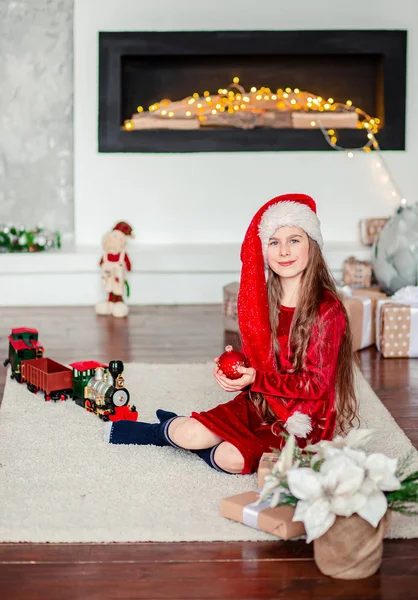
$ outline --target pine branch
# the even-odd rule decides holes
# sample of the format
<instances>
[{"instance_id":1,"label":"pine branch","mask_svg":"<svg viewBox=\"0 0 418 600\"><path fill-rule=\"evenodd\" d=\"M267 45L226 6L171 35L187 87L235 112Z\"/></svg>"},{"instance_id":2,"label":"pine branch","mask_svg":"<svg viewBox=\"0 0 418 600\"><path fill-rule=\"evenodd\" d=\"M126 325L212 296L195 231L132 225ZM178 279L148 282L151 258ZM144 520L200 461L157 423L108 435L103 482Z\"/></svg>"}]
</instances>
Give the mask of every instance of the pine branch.
<instances>
[{"instance_id":1,"label":"pine branch","mask_svg":"<svg viewBox=\"0 0 418 600\"><path fill-rule=\"evenodd\" d=\"M401 489L390 492L385 493L388 503L389 507L392 508L392 504L398 501L411 503L416 505L418 502L418 481L411 481L407 482L403 481L405 482L401 482Z\"/></svg>"},{"instance_id":2,"label":"pine branch","mask_svg":"<svg viewBox=\"0 0 418 600\"><path fill-rule=\"evenodd\" d=\"M413 460L415 454L414 450L410 450L407 454L398 460L398 468L396 472L396 476L397 478L402 480L402 478L410 466Z\"/></svg>"},{"instance_id":3,"label":"pine branch","mask_svg":"<svg viewBox=\"0 0 418 600\"><path fill-rule=\"evenodd\" d=\"M400 481L402 482L400 483L406 483L414 481L418 481L418 471L415 471L404 479Z\"/></svg>"},{"instance_id":4,"label":"pine branch","mask_svg":"<svg viewBox=\"0 0 418 600\"><path fill-rule=\"evenodd\" d=\"M285 493L287 494L283 494L280 500L279 505L285 505L296 506L299 500L296 497L289 493L290 494Z\"/></svg>"}]
</instances>

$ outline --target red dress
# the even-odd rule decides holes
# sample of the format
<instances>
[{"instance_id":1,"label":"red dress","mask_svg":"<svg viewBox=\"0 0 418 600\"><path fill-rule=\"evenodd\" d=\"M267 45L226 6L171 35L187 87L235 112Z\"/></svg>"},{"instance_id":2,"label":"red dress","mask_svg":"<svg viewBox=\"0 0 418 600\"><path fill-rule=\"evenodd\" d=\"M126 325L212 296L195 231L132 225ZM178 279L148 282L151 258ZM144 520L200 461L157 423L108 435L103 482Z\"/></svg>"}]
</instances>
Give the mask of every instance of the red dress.
<instances>
[{"instance_id":1,"label":"red dress","mask_svg":"<svg viewBox=\"0 0 418 600\"><path fill-rule=\"evenodd\" d=\"M300 409L312 419L312 431L307 438L296 438L301 448L308 443L315 443L323 439L332 439L334 433L336 420L335 401L335 388L336 370L340 344L346 328L346 320L344 311L339 300L326 291L320 306L317 320L314 325L308 346L304 369L294 373L285 373L292 369L288 343L290 327L295 309L282 306L280 312L278 335L280 347L279 370L272 372L257 371L255 380L251 387L251 391L268 395L270 407L274 410L276 402L290 410ZM285 442L285 438L272 432L271 424L264 424L249 395L248 391L244 390L235 398L208 411L199 413L194 412L190 415L223 440L229 442L237 448L244 457L244 466L242 474L249 474L256 470L262 454L273 449L281 449ZM279 420L276 430L281 428Z\"/></svg>"}]
</instances>

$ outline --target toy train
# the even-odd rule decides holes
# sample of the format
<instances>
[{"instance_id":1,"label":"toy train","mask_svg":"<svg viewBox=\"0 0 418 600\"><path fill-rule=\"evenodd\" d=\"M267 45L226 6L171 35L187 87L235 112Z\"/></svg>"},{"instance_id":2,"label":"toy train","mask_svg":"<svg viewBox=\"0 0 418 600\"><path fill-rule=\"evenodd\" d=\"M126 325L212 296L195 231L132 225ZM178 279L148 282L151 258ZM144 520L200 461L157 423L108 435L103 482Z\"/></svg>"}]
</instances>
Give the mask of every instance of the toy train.
<instances>
[{"instance_id":1,"label":"toy train","mask_svg":"<svg viewBox=\"0 0 418 600\"><path fill-rule=\"evenodd\" d=\"M45 400L63 401L70 397L79 405L98 416L105 421L130 420L136 421L138 416L135 406L129 405L130 393L125 387L124 379L122 375L124 368L123 362L119 360L110 361L108 366L95 361L85 361L72 363L67 367L49 358L43 356L44 348L38 340L38 333L37 329L17 328L12 330L9 338L9 352L8 357L4 362L4 366L11 365L11 378L20 383L26 383L28 390L35 394L39 392L43 393Z\"/></svg>"}]
</instances>

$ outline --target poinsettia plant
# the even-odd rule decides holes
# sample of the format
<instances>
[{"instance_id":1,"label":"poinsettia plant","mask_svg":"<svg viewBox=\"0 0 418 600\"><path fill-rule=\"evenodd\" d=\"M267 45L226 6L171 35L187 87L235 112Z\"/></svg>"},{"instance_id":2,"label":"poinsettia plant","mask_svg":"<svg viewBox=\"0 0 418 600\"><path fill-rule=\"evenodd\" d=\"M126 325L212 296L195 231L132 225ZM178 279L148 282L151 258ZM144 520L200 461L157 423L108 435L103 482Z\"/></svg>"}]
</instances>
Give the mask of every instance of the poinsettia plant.
<instances>
[{"instance_id":1,"label":"poinsettia plant","mask_svg":"<svg viewBox=\"0 0 418 600\"><path fill-rule=\"evenodd\" d=\"M259 503L269 500L271 507L287 504L295 507L294 521L303 521L306 530L308 543L324 534L334 523L337 516L349 517L356 513L376 528L388 508L409 515L416 515L418 503L418 471L406 475L412 460L411 454L398 464L398 460L390 458L381 453L367 454L361 449L373 434L372 430L366 429L350 430L346 437L337 436L333 441L322 441L314 445L307 446L303 451L297 446L293 435L287 436L286 444L273 465L271 473L265 478L264 486L260 494Z\"/></svg>"}]
</instances>

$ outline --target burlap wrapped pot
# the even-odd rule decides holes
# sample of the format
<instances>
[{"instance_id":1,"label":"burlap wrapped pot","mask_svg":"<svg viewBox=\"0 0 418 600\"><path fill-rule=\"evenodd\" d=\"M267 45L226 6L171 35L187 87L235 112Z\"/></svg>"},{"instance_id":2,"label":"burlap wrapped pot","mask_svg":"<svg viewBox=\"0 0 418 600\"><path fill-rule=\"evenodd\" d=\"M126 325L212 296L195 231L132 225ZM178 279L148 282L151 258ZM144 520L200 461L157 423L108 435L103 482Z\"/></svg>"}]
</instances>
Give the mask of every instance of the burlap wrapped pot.
<instances>
[{"instance_id":1,"label":"burlap wrapped pot","mask_svg":"<svg viewBox=\"0 0 418 600\"><path fill-rule=\"evenodd\" d=\"M383 548L383 538L389 526L390 518L390 511L388 510L376 528L356 514L350 517L338 517L332 527L323 535L319 538L314 540L314 556L316 564L322 573L334 578L345 579L361 579L372 575L377 571L381 563Z\"/></svg>"}]
</instances>

